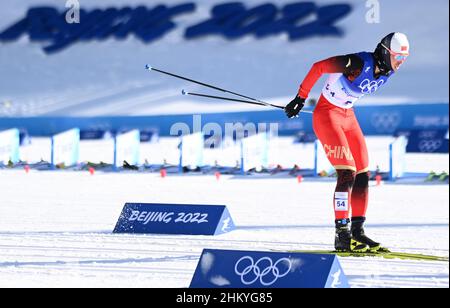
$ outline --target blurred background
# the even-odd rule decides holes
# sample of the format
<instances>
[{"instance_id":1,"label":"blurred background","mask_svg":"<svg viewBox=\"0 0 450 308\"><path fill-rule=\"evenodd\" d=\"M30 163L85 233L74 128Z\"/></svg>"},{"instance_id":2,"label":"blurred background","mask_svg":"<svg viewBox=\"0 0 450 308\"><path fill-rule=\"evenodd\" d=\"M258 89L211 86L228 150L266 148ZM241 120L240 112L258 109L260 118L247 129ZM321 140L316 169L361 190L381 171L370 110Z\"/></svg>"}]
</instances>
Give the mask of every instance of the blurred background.
<instances>
[{"instance_id":1,"label":"blurred background","mask_svg":"<svg viewBox=\"0 0 450 308\"><path fill-rule=\"evenodd\" d=\"M18 129L22 137L49 137L72 128L80 129L81 139L101 138L133 129L141 130L141 140L150 140L152 136L170 136L174 123L185 123L191 132L195 130L193 115L201 115L201 129L207 123L216 123L224 132L226 123L276 123L276 135L296 137L299 142L314 142L310 113L289 121L280 110L246 104L181 95L181 90L217 95L217 91L145 69L146 64L164 70L283 106L287 104L297 92L300 83L314 62L331 56L363 51L373 51L383 36L395 31L407 33L411 46L411 55L398 73L377 94L360 99L355 108L365 135L378 136L418 135L420 131L433 131L432 135L447 144L448 120L449 85L448 1L403 1L317 0L308 2L247 0L239 2L200 0L189 1L173 0L150 1L90 0L36 0L8 1L2 3L0 25L0 130ZM50 151L24 149L22 153L40 153L23 155L20 160L50 160ZM323 76L312 91L309 102L311 111L323 85ZM82 160L97 160L82 154ZM421 141L414 137L416 145Z\"/></svg>"}]
</instances>

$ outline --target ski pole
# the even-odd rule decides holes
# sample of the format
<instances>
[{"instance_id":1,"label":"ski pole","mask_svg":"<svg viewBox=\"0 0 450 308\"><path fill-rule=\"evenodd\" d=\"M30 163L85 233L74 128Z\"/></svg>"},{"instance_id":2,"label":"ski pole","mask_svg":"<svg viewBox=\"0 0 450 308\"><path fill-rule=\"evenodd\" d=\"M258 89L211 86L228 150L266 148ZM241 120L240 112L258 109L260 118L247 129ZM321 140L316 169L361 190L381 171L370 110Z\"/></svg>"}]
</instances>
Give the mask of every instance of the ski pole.
<instances>
[{"instance_id":1,"label":"ski pole","mask_svg":"<svg viewBox=\"0 0 450 308\"><path fill-rule=\"evenodd\" d=\"M276 105L270 104L265 104L257 102L249 101L245 100L235 99L224 97L210 95L202 94L197 93L187 92L184 90L182 90L182 94L185 95L189 95L202 97L215 99L231 101L239 102L257 105L265 106L269 106L281 109L285 110L284 109L284 107ZM313 113L312 111L302 110L299 112L308 113Z\"/></svg>"},{"instance_id":2,"label":"ski pole","mask_svg":"<svg viewBox=\"0 0 450 308\"><path fill-rule=\"evenodd\" d=\"M224 100L230 101L239 102L250 104L266 106L269 106L277 108L284 109L284 107L276 105L259 103L259 102L243 100L230 98L225 97L217 96L202 94L197 93L187 92L184 90L182 90L182 94L185 95L189 95L202 97L215 99Z\"/></svg>"},{"instance_id":3,"label":"ski pole","mask_svg":"<svg viewBox=\"0 0 450 308\"><path fill-rule=\"evenodd\" d=\"M234 92L221 88L208 84L191 79L178 75L164 71L154 68L151 66L147 64L145 68L150 71L151 70L164 74L177 78L191 82L197 84L217 90L227 93L232 94L237 96L255 101L267 106L271 106L272 105L268 103L251 97L247 96Z\"/></svg>"}]
</instances>

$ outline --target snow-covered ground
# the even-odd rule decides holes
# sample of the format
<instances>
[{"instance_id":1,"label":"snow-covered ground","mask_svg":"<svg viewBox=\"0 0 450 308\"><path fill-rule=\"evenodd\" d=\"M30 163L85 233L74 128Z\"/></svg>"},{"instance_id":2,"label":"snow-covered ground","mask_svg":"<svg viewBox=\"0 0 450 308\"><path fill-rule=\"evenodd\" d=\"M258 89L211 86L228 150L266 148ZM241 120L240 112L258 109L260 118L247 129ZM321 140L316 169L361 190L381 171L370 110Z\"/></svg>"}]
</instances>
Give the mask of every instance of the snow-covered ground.
<instances>
[{"instance_id":1,"label":"snow-covered ground","mask_svg":"<svg viewBox=\"0 0 450 308\"><path fill-rule=\"evenodd\" d=\"M222 176L218 182L214 176L170 175L164 179L155 173L96 173L65 171L46 171L0 170L0 287L188 287L203 248L268 251L272 249L332 249L334 240L333 215L331 200L334 187L333 181L314 181L307 178L300 184L293 178L262 178ZM367 228L367 233L395 251L410 252L443 256L449 256L449 185L391 185L386 183L380 186L371 183ZM219 236L133 235L111 234L123 206L127 202L213 204L227 204L238 230ZM449 287L449 262L440 262L375 259L376 258L339 258L352 287ZM434 156L423 156L415 160L416 165L427 166ZM91 153L100 152L91 145Z\"/></svg>"}]
</instances>

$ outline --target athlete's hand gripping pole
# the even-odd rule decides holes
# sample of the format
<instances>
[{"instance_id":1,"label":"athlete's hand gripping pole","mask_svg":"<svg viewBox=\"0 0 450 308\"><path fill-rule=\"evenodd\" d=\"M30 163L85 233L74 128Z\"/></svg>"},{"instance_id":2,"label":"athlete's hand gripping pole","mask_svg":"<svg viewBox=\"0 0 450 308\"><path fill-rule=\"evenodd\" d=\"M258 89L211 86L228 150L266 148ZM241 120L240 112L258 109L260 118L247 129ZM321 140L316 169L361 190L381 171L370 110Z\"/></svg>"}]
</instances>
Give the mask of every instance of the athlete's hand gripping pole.
<instances>
[{"instance_id":1,"label":"athlete's hand gripping pole","mask_svg":"<svg viewBox=\"0 0 450 308\"><path fill-rule=\"evenodd\" d=\"M284 109L286 114L288 118L298 117L298 115L301 111L304 106L306 100L298 96L296 96L289 104L288 103Z\"/></svg>"}]
</instances>

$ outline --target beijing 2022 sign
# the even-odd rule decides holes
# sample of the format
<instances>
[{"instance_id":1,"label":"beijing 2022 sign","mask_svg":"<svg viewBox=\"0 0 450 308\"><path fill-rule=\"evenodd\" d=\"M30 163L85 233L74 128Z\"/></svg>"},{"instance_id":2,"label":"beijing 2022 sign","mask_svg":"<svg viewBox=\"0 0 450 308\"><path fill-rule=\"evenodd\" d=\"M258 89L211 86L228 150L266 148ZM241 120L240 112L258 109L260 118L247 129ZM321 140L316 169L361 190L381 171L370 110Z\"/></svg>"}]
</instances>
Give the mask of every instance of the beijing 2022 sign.
<instances>
[{"instance_id":1,"label":"beijing 2022 sign","mask_svg":"<svg viewBox=\"0 0 450 308\"><path fill-rule=\"evenodd\" d=\"M79 22L69 24L66 19L66 10L48 6L42 6L29 8L25 16L5 29L0 29L0 43L12 42L27 34L32 42L41 42L45 43L43 50L48 54L60 51L77 42L83 41L104 40L109 38L124 39L131 34L145 43L151 43L163 37L168 33L176 28L178 24L173 20L179 15L195 13L197 6L193 1L172 6L161 4L151 7L141 6L133 7L127 6L120 8L85 9L79 8ZM189 26L184 31L184 38L188 40L210 35L221 36L231 40L250 35L260 38L286 33L291 41L317 36L342 36L344 31L335 25L338 21L349 14L353 8L348 4L342 4L320 5L313 2L299 2L280 6L270 3L249 7L240 2L230 2L216 5L212 7L209 18Z\"/></svg>"}]
</instances>

